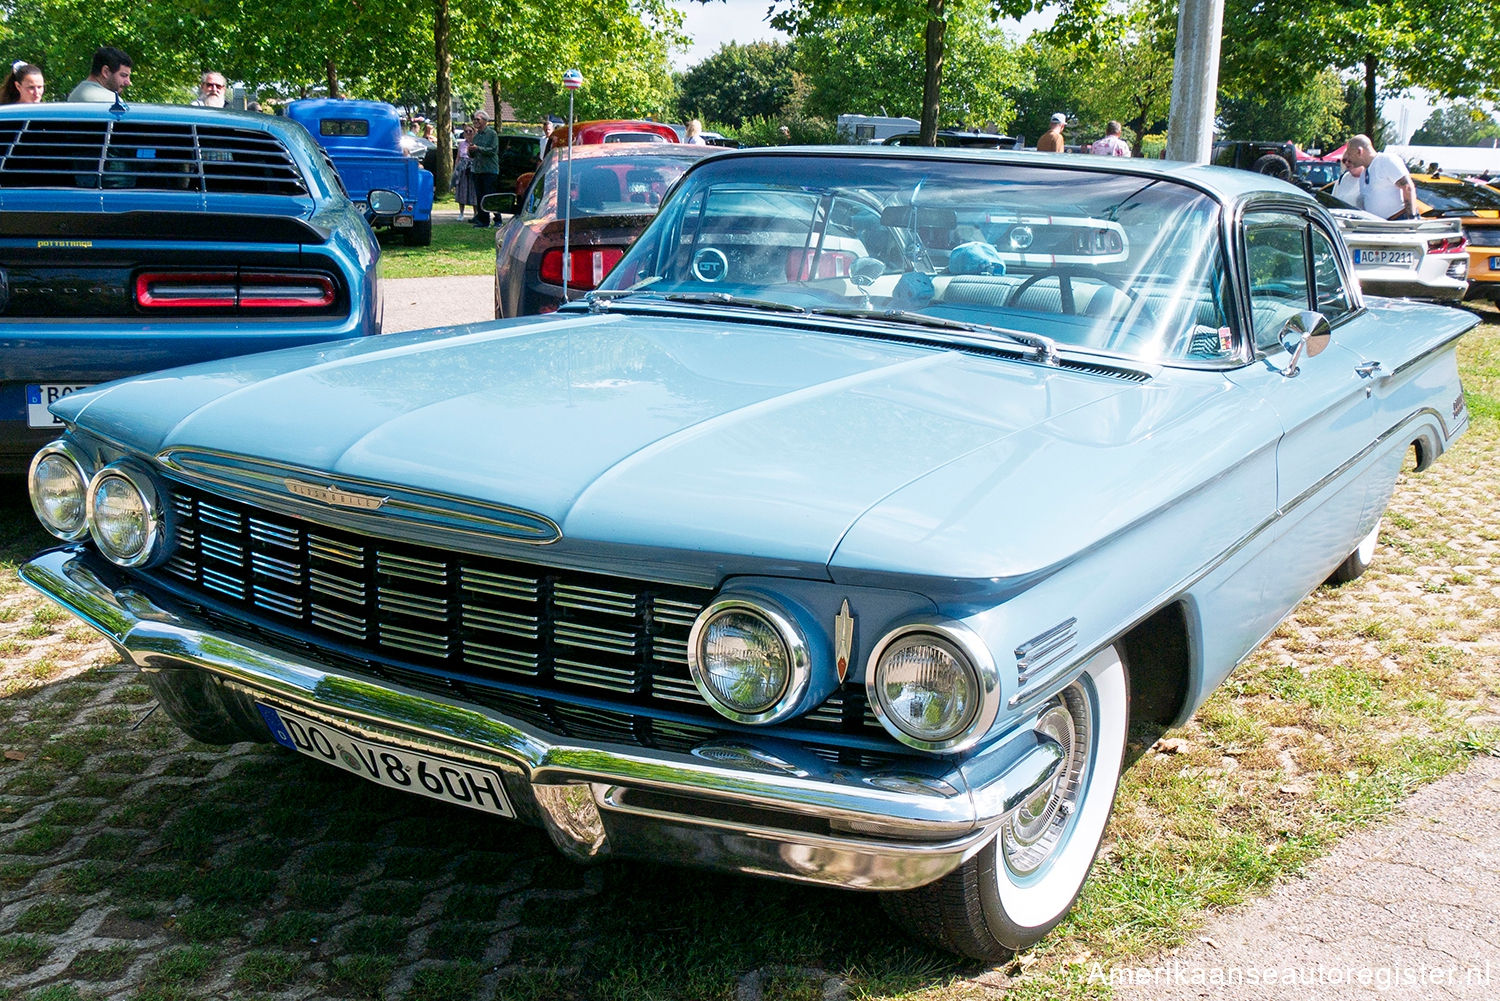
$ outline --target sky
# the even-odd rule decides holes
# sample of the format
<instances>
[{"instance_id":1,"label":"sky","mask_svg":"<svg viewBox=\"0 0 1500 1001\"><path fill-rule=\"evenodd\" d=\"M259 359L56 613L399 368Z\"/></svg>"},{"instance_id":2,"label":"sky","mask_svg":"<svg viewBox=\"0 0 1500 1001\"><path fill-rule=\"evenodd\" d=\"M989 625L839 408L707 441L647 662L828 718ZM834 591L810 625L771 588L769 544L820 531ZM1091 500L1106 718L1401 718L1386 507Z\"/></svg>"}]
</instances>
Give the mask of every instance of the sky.
<instances>
[{"instance_id":1,"label":"sky","mask_svg":"<svg viewBox=\"0 0 1500 1001\"><path fill-rule=\"evenodd\" d=\"M786 35L773 29L765 18L771 4L770 0L712 0L707 3L677 1L674 5L685 14L684 33L693 38L695 42L687 51L674 54L672 64L674 70L685 70L713 54L726 42L745 43L766 40L787 40Z\"/></svg>"}]
</instances>

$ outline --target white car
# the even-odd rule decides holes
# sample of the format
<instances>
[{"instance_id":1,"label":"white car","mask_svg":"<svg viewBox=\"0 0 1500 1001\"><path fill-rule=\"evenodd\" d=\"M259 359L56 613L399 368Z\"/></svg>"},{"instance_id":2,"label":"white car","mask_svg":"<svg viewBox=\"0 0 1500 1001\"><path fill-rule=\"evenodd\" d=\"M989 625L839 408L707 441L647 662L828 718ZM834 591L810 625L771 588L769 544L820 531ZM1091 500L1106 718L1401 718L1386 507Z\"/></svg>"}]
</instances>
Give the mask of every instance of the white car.
<instances>
[{"instance_id":1,"label":"white car","mask_svg":"<svg viewBox=\"0 0 1500 1001\"><path fill-rule=\"evenodd\" d=\"M1468 289L1469 254L1460 219L1452 218L1405 220L1385 220L1320 192L1317 196L1337 222L1353 259L1356 276L1366 294L1456 303L1463 299Z\"/></svg>"}]
</instances>

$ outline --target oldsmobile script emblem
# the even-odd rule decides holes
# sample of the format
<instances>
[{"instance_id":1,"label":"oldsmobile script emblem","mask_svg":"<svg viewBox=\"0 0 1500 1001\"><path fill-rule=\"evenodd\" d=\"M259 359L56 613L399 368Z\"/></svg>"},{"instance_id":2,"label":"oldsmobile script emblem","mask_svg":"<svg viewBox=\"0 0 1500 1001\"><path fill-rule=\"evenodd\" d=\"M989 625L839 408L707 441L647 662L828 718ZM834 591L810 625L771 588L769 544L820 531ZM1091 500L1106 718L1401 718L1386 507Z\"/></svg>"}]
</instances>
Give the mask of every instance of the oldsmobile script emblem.
<instances>
[{"instance_id":1,"label":"oldsmobile script emblem","mask_svg":"<svg viewBox=\"0 0 1500 1001\"><path fill-rule=\"evenodd\" d=\"M331 486L324 486L286 478L284 483L289 492L298 496L337 506L369 510L374 510L383 506L389 498L339 489Z\"/></svg>"}]
</instances>

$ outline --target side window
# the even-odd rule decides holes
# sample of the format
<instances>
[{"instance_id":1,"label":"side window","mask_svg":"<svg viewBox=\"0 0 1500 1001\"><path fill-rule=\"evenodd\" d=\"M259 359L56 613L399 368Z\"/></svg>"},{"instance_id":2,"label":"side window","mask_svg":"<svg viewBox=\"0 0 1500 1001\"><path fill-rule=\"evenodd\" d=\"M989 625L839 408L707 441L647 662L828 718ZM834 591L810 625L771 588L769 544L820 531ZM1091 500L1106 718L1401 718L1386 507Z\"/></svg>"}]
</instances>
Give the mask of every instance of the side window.
<instances>
[{"instance_id":1,"label":"side window","mask_svg":"<svg viewBox=\"0 0 1500 1001\"><path fill-rule=\"evenodd\" d=\"M1257 350L1278 350L1278 335L1287 319L1299 311L1309 309L1312 301L1308 284L1308 225L1302 217L1291 213L1269 212L1247 215L1245 233L1254 337Z\"/></svg>"},{"instance_id":2,"label":"side window","mask_svg":"<svg viewBox=\"0 0 1500 1001\"><path fill-rule=\"evenodd\" d=\"M1316 309L1332 324L1353 310L1353 301L1339 267L1336 247L1326 233L1314 225L1312 229L1312 256L1313 270L1316 286Z\"/></svg>"}]
</instances>

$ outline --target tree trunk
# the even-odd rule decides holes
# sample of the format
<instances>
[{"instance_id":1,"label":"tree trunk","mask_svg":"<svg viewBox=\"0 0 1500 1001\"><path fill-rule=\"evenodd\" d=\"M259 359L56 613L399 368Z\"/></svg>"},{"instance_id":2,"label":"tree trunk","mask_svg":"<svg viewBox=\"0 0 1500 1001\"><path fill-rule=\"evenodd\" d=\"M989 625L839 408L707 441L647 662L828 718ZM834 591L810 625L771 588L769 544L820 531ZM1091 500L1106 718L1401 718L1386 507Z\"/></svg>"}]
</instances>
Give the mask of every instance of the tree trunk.
<instances>
[{"instance_id":1,"label":"tree trunk","mask_svg":"<svg viewBox=\"0 0 1500 1001\"><path fill-rule=\"evenodd\" d=\"M498 80L490 80L489 87L493 109L493 122L498 129L501 122L501 108L500 85Z\"/></svg>"},{"instance_id":2,"label":"tree trunk","mask_svg":"<svg viewBox=\"0 0 1500 1001\"><path fill-rule=\"evenodd\" d=\"M337 98L341 97L339 86L337 67L337 63L333 58L329 58L326 62L325 66L328 86L328 96L331 98Z\"/></svg>"},{"instance_id":3,"label":"tree trunk","mask_svg":"<svg viewBox=\"0 0 1500 1001\"><path fill-rule=\"evenodd\" d=\"M436 133L437 143L434 185L435 193L445 193L450 189L453 169L451 55L449 48L450 28L449 0L434 0L434 46L436 70Z\"/></svg>"},{"instance_id":4,"label":"tree trunk","mask_svg":"<svg viewBox=\"0 0 1500 1001\"><path fill-rule=\"evenodd\" d=\"M919 141L922 145L935 146L940 108L940 95L946 26L945 15L945 0L927 0L928 17L924 34L925 73L923 87L921 128Z\"/></svg>"},{"instance_id":5,"label":"tree trunk","mask_svg":"<svg viewBox=\"0 0 1500 1001\"><path fill-rule=\"evenodd\" d=\"M1376 75L1377 57L1373 55L1367 55L1364 60L1365 70L1365 92L1364 96L1365 114L1365 135L1378 144L1377 129L1376 92Z\"/></svg>"}]
</instances>

